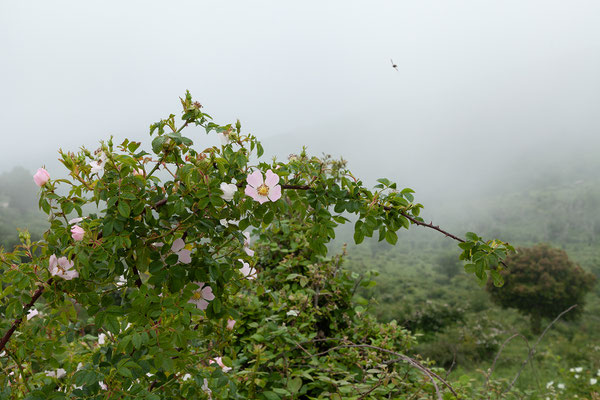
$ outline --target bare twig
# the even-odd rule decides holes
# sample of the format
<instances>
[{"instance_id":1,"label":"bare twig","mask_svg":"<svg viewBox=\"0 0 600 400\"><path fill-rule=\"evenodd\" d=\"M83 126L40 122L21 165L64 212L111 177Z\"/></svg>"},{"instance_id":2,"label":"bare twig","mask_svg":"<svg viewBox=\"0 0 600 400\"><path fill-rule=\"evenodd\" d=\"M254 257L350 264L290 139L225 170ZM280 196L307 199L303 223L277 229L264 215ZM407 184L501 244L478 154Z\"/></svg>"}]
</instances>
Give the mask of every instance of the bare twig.
<instances>
[{"instance_id":1,"label":"bare twig","mask_svg":"<svg viewBox=\"0 0 600 400\"><path fill-rule=\"evenodd\" d=\"M565 314L569 312L573 309L577 307L577 303L568 308L562 312L549 324L538 338L533 346L529 352L528 357L524 360L519 369L519 370L511 383L503 392L504 393L508 392L514 385L519 377L524 367L528 363L535 353L535 349L541 340L552 326L555 323Z\"/></svg>"},{"instance_id":2,"label":"bare twig","mask_svg":"<svg viewBox=\"0 0 600 400\"><path fill-rule=\"evenodd\" d=\"M529 351L531 351L531 348L525 336L517 332L504 341L497 352L492 364L488 371L486 378L486 381L484 387L487 389L489 382L489 380L495 368L497 362L505 346L513 339L517 337L522 337L525 341Z\"/></svg>"},{"instance_id":3,"label":"bare twig","mask_svg":"<svg viewBox=\"0 0 600 400\"><path fill-rule=\"evenodd\" d=\"M349 344L340 344L320 353L314 355L315 358L341 348L368 348L393 355L398 358L395 360L388 361L388 363L394 363L400 361L404 361L417 369L427 376L431 381L435 388L438 399L442 400L441 394L435 380L442 382L458 399L458 395L447 381L417 361L403 354L372 345L351 343Z\"/></svg>"}]
</instances>

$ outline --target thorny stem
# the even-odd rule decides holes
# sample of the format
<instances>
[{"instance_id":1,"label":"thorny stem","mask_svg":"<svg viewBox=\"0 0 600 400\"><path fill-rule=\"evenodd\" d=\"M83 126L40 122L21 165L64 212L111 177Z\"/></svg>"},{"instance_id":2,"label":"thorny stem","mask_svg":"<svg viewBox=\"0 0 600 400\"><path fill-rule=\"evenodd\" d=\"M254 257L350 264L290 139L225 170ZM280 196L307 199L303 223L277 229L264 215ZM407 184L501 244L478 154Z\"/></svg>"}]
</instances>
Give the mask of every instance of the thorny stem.
<instances>
[{"instance_id":1,"label":"thorny stem","mask_svg":"<svg viewBox=\"0 0 600 400\"><path fill-rule=\"evenodd\" d=\"M4 350L6 344L15 331L21 323L24 316L40 297L45 287L44 285L40 285L32 297L31 301L24 306L22 315L20 317L16 318L12 325L2 338L0 341L0 352ZM52 277L47 280L45 285L50 285L53 281Z\"/></svg>"}]
</instances>

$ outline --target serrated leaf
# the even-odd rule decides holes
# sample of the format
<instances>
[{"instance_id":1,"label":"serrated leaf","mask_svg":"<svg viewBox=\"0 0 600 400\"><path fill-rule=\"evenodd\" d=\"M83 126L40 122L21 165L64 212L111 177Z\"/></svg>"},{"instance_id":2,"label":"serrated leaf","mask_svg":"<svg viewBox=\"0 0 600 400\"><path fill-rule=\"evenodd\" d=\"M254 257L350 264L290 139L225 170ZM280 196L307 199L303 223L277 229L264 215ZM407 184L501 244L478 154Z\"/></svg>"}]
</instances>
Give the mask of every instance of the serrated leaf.
<instances>
[{"instance_id":1,"label":"serrated leaf","mask_svg":"<svg viewBox=\"0 0 600 400\"><path fill-rule=\"evenodd\" d=\"M397 243L398 237L396 233L390 230L388 230L385 234L385 238L387 242L393 245L394 245Z\"/></svg>"},{"instance_id":2,"label":"serrated leaf","mask_svg":"<svg viewBox=\"0 0 600 400\"><path fill-rule=\"evenodd\" d=\"M130 214L131 210L129 205L124 201L119 201L117 208L119 212L119 214L125 218L128 218Z\"/></svg>"}]
</instances>

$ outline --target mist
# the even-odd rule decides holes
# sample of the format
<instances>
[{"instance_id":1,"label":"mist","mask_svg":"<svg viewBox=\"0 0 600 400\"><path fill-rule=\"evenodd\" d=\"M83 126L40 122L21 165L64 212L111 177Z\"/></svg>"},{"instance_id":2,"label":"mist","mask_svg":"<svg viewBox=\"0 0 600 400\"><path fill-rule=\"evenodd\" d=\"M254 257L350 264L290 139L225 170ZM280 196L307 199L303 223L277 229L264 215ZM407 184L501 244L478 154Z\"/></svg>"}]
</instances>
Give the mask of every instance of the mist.
<instances>
[{"instance_id":1,"label":"mist","mask_svg":"<svg viewBox=\"0 0 600 400\"><path fill-rule=\"evenodd\" d=\"M592 1L474 1L366 2L348 1L285 3L270 1L251 2L145 1L120 2L31 1L0 3L0 43L2 48L0 110L3 143L0 172L20 165L32 170L45 164L56 176L64 171L56 161L58 148L77 150L81 145L94 149L111 135L149 142L148 125L179 110L178 98L188 89L218 124L241 120L244 129L263 140L268 154L283 158L307 144L310 154L327 153L349 159L349 167L369 182L383 175L417 191L424 202L444 203L482 192L507 190L566 168L577 169L583 178L593 177L597 159L600 95L600 3ZM218 139L196 130L190 136L201 146L218 144Z\"/></svg>"}]
</instances>

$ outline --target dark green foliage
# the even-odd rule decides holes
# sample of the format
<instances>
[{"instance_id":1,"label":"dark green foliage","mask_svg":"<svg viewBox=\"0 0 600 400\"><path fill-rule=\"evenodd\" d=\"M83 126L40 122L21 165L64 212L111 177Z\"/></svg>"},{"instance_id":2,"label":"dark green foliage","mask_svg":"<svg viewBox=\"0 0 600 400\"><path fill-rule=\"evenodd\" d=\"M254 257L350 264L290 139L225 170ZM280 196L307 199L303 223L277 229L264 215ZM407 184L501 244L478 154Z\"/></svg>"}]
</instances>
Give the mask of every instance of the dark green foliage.
<instances>
[{"instance_id":1,"label":"dark green foliage","mask_svg":"<svg viewBox=\"0 0 600 400\"><path fill-rule=\"evenodd\" d=\"M440 253L435 259L434 270L439 273L446 276L448 279L452 279L456 275L461 272L461 264L457 256L454 252Z\"/></svg>"},{"instance_id":2,"label":"dark green foliage","mask_svg":"<svg viewBox=\"0 0 600 400\"><path fill-rule=\"evenodd\" d=\"M433 333L442 331L446 328L459 322L464 322L464 316L465 310L459 307L452 306L446 303L427 301L425 303L415 305L414 310L404 318L402 325L413 332Z\"/></svg>"},{"instance_id":3,"label":"dark green foliage","mask_svg":"<svg viewBox=\"0 0 600 400\"><path fill-rule=\"evenodd\" d=\"M595 276L584 271L581 267L570 261L565 251L542 244L529 248L519 248L518 253L508 257L506 261L508 268L500 272L505 280L504 287L496 288L490 279L487 284L487 289L493 301L505 308L515 308L530 316L533 330L537 334L540 330L541 318L553 318L572 305L577 304L577 308L564 316L565 319L571 319L580 314L583 308L585 295L592 289L596 281Z\"/></svg>"}]
</instances>

